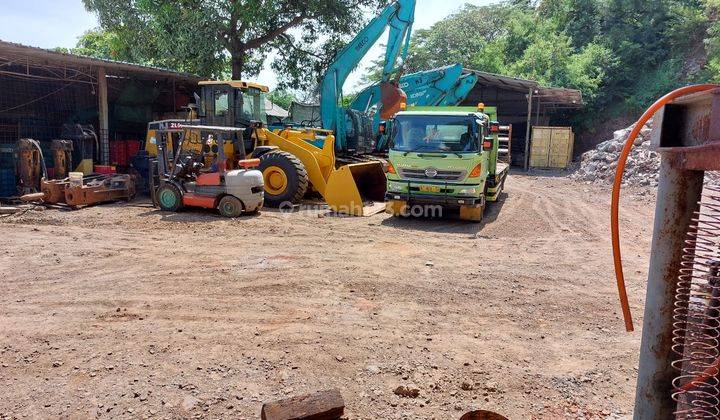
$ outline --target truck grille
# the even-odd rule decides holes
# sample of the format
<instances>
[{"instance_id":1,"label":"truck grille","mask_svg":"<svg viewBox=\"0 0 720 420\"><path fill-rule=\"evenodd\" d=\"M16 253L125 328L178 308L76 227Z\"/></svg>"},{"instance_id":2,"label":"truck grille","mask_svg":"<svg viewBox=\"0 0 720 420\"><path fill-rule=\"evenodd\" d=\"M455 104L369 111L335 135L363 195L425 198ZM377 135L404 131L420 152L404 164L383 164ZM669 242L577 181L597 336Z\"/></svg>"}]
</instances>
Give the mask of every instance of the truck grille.
<instances>
[{"instance_id":1,"label":"truck grille","mask_svg":"<svg viewBox=\"0 0 720 420\"><path fill-rule=\"evenodd\" d=\"M450 181L460 181L465 178L465 171L459 171L437 170L437 175L430 177L426 175L426 169L414 169L400 168L399 171L402 178L410 180L427 180Z\"/></svg>"}]
</instances>

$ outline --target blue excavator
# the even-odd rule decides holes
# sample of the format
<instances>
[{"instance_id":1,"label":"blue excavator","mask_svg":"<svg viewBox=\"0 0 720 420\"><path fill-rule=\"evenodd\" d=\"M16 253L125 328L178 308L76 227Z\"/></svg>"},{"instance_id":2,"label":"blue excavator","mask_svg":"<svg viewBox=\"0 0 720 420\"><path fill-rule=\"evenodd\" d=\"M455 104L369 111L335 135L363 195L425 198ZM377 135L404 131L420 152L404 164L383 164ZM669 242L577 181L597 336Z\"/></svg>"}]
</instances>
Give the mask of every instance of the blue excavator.
<instances>
[{"instance_id":1,"label":"blue excavator","mask_svg":"<svg viewBox=\"0 0 720 420\"><path fill-rule=\"evenodd\" d=\"M407 94L407 106L457 106L467 97L478 81L478 77L473 73L466 73L460 63L448 66L406 75L401 78L399 85Z\"/></svg>"},{"instance_id":2,"label":"blue excavator","mask_svg":"<svg viewBox=\"0 0 720 420\"><path fill-rule=\"evenodd\" d=\"M327 69L320 86L320 120L322 129L334 131L336 138L336 150L342 155L350 156L374 153L376 134L372 118L367 112L374 106L381 119L389 118L400 110L400 104L406 101L406 95L398 86L404 62L407 56L414 19L416 0L396 0L388 6L365 27L357 35L336 57ZM342 104L343 94L342 89L348 77L389 27L389 31L381 80L364 92L364 108L358 105L346 108Z\"/></svg>"},{"instance_id":3,"label":"blue excavator","mask_svg":"<svg viewBox=\"0 0 720 420\"><path fill-rule=\"evenodd\" d=\"M319 119L312 106L303 118L294 112L301 106L294 106L292 120L306 126L318 125L323 129L335 134L335 147L338 155L346 157L386 152L388 139L379 132L380 122L389 119L400 110L400 104L405 103L410 106L454 106L463 101L478 81L474 73L465 73L461 65L457 64L403 76L403 66L407 57L414 19L416 0L396 0L388 6L354 37L329 66L320 85ZM348 107L343 106L343 86L351 72L357 68L361 61L389 27L389 31L381 77L380 81L366 88L355 97Z\"/></svg>"},{"instance_id":4,"label":"blue excavator","mask_svg":"<svg viewBox=\"0 0 720 420\"><path fill-rule=\"evenodd\" d=\"M473 73L466 73L460 64L448 66L406 75L400 78L399 85L406 95L407 106L457 106L467 97L478 81L478 77ZM350 105L350 108L358 112L367 113L371 112L369 104L373 101L368 99L376 89L378 85L372 85L359 93ZM382 119L379 113L376 113L373 122L373 130L376 135L375 153L383 153L387 151L387 137L379 133L379 126Z\"/></svg>"}]
</instances>

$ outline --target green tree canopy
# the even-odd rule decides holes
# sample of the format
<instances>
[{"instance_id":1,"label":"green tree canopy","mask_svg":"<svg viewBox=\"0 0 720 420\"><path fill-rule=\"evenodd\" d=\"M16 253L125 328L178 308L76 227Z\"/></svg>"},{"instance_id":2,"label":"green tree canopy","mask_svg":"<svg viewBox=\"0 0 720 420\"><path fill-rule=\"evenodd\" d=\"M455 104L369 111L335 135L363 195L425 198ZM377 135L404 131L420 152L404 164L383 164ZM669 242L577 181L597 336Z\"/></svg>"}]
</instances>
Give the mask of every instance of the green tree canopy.
<instances>
[{"instance_id":1,"label":"green tree canopy","mask_svg":"<svg viewBox=\"0 0 720 420\"><path fill-rule=\"evenodd\" d=\"M544 85L580 89L587 104L584 119L606 118L608 114L598 111L637 112L663 93L678 86L697 81L720 80L720 0L543 0L536 2L513 0L485 6L466 5L428 29L415 31L405 72L421 71L456 63L478 70L535 80ZM371 71L366 77L367 81L377 80L377 72Z\"/></svg>"},{"instance_id":2,"label":"green tree canopy","mask_svg":"<svg viewBox=\"0 0 720 420\"><path fill-rule=\"evenodd\" d=\"M357 32L364 24L364 12L382 5L385 0L308 0L304 1L284 0L83 0L88 10L97 13L102 28L121 48L114 49L130 56L136 61L195 73L207 77L225 77L230 69L231 78L253 77L259 73L268 57L274 57L272 65L279 73L280 85L296 88L307 88L305 83L317 76L349 35ZM100 46L97 51L102 55L106 51Z\"/></svg>"},{"instance_id":3,"label":"green tree canopy","mask_svg":"<svg viewBox=\"0 0 720 420\"><path fill-rule=\"evenodd\" d=\"M285 110L289 110L292 102L297 102L298 100L297 96L292 92L288 90L282 89L276 89L268 94L268 99L273 103L285 109Z\"/></svg>"}]
</instances>

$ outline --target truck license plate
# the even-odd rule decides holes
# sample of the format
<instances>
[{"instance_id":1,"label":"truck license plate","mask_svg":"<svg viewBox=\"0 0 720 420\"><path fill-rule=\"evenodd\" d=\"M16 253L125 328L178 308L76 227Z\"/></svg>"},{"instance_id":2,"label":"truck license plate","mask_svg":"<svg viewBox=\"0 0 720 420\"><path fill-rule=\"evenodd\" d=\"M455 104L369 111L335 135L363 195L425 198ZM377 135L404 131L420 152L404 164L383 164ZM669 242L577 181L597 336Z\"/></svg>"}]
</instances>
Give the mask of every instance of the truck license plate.
<instances>
[{"instance_id":1,"label":"truck license plate","mask_svg":"<svg viewBox=\"0 0 720 420\"><path fill-rule=\"evenodd\" d=\"M420 184L419 189L421 192L427 192L436 193L441 191L441 189L439 186L429 185L421 185Z\"/></svg>"}]
</instances>

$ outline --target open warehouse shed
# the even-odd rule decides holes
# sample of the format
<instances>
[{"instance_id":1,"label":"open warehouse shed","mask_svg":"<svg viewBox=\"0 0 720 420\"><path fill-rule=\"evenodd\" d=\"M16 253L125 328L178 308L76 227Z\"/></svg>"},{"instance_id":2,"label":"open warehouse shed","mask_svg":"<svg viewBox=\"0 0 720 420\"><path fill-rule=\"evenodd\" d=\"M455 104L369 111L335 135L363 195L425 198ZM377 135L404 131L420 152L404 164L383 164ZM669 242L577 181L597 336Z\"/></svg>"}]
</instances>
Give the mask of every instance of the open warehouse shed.
<instances>
[{"instance_id":1,"label":"open warehouse shed","mask_svg":"<svg viewBox=\"0 0 720 420\"><path fill-rule=\"evenodd\" d=\"M546 126L560 123L564 124L568 111L577 110L584 106L581 92L577 90L564 88L543 87L538 82L468 69L464 69L465 73L474 73L478 78L478 82L461 105L466 106L473 106L481 102L498 107L498 120L503 124L512 124L512 165L527 167L529 160L531 135L533 126Z\"/></svg>"},{"instance_id":2,"label":"open warehouse shed","mask_svg":"<svg viewBox=\"0 0 720 420\"><path fill-rule=\"evenodd\" d=\"M38 141L44 151L48 150L53 139L61 138L63 131L79 125L92 129L97 136L98 150L92 150L96 163L105 165L112 164L110 151L114 142L132 141L138 143L144 139L148 121L177 115L191 102L199 80L197 76L163 69L115 61L92 58L0 41L0 153L4 156L0 162L0 169L7 171L9 164L8 156L20 138L30 138ZM51 166L50 153L44 153L46 163Z\"/></svg>"}]
</instances>

